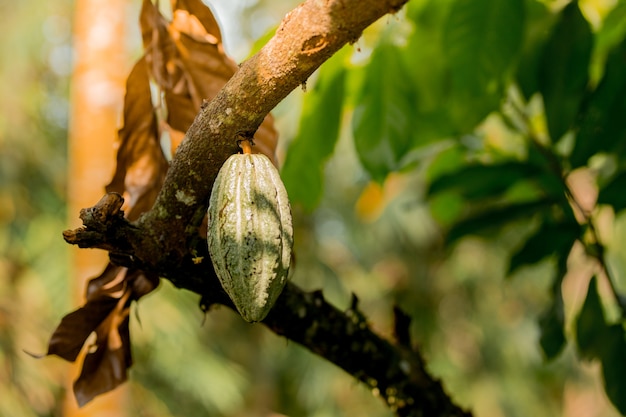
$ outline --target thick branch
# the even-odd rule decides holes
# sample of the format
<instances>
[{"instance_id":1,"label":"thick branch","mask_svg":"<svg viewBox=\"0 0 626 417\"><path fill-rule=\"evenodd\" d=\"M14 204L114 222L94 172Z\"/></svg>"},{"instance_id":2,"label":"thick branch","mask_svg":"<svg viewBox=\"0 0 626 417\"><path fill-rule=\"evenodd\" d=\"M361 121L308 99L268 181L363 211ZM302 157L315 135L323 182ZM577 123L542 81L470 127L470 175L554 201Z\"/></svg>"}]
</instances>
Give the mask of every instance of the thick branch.
<instances>
[{"instance_id":1,"label":"thick branch","mask_svg":"<svg viewBox=\"0 0 626 417\"><path fill-rule=\"evenodd\" d=\"M340 367L369 386L374 394L381 397L399 416L467 416L471 415L452 403L439 382L427 373L421 354L411 348L408 335L402 336L398 343L393 344L374 333L357 307L356 296L351 308L346 311L340 311L325 300L321 292L306 293L293 284L288 283L272 310L262 323L275 332L302 345ZM151 263L146 263L133 256L132 250L125 253L113 252L110 260L119 265L155 273L168 279L178 286L202 295L201 307L206 310L216 303L235 308L221 286L211 266L206 240L198 239L181 262L159 261L158 267ZM63 234L69 243L85 246L96 240L99 247L117 247L129 240L133 240L137 232L136 228L120 216L121 198L116 194L110 192L97 205L80 212L86 227ZM406 333L407 317L396 311L400 333Z\"/></svg>"},{"instance_id":2,"label":"thick branch","mask_svg":"<svg viewBox=\"0 0 626 417\"><path fill-rule=\"evenodd\" d=\"M462 416L467 417L471 415L452 403L439 382L431 377L425 369L423 360L418 352L408 347L390 343L372 332L364 317L357 309L356 301L348 311L340 311L325 301L321 292L305 293L294 285L289 285L280 297L270 313L263 323L275 332L301 344L340 367L369 386L374 395L380 396L399 416Z\"/></svg>"}]
</instances>

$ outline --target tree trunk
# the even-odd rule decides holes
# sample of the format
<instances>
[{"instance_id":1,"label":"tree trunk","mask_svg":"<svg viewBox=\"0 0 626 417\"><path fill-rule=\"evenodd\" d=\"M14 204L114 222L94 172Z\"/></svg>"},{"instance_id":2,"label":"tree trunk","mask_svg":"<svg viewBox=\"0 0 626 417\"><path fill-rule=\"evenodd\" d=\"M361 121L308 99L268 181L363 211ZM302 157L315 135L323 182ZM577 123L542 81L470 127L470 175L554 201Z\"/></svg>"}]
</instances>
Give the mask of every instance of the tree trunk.
<instances>
[{"instance_id":1,"label":"tree trunk","mask_svg":"<svg viewBox=\"0 0 626 417\"><path fill-rule=\"evenodd\" d=\"M71 88L71 112L69 134L69 173L68 208L70 225L78 224L79 220L76 215L80 208L90 205L101 196L107 181L114 169L115 157L114 143L116 139L129 62L125 49L120 46L125 44L125 30L126 0L81 0L76 3L74 22L74 69ZM80 359L68 374L64 416L72 417L124 415L127 388L123 387L99 398L84 408L78 409L71 385L80 370ZM108 258L106 253L101 251L86 251L73 248L71 253L72 259L72 277L74 284L74 296L78 304L83 304L86 280L100 273Z\"/></svg>"}]
</instances>

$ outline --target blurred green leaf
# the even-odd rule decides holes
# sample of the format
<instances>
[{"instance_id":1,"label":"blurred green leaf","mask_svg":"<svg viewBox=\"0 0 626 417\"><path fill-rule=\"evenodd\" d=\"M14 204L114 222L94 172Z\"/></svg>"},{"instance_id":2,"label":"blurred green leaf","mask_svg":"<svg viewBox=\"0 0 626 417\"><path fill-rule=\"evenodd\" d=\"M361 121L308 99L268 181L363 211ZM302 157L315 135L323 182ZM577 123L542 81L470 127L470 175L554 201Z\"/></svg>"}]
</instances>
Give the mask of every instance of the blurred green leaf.
<instances>
[{"instance_id":1,"label":"blurred green leaf","mask_svg":"<svg viewBox=\"0 0 626 417\"><path fill-rule=\"evenodd\" d=\"M564 303L562 291L562 282L568 271L567 266L567 261L571 248L565 248L559 255L557 262L557 268L555 277L551 287L552 298L550 306L539 318L539 324L541 333L539 342L546 359L549 361L557 357L566 344L566 340L564 331L565 325L565 320Z\"/></svg>"},{"instance_id":2,"label":"blurred green leaf","mask_svg":"<svg viewBox=\"0 0 626 417\"><path fill-rule=\"evenodd\" d=\"M576 321L576 340L579 352L583 359L589 360L601 357L604 346L604 338L606 325L604 319L604 315L599 295L597 289L597 280L595 276L590 281L585 301Z\"/></svg>"},{"instance_id":3,"label":"blurred green leaf","mask_svg":"<svg viewBox=\"0 0 626 417\"><path fill-rule=\"evenodd\" d=\"M452 225L462 212L465 202L458 193L450 192L440 193L429 199L430 212L434 219L440 225L445 227Z\"/></svg>"},{"instance_id":4,"label":"blurred green leaf","mask_svg":"<svg viewBox=\"0 0 626 417\"><path fill-rule=\"evenodd\" d=\"M579 129L574 148L570 157L570 161L573 167L578 167L586 164L589 158L598 152L605 151L619 152L621 159L625 159L623 155L626 148L626 106L626 55L626 40L624 40L608 57L604 76L597 88L589 97L583 108L581 117L578 125Z\"/></svg>"},{"instance_id":5,"label":"blurred green leaf","mask_svg":"<svg viewBox=\"0 0 626 417\"><path fill-rule=\"evenodd\" d=\"M614 46L620 43L626 35L626 2L620 0L611 11L604 19L601 27L597 34L598 41L597 46L612 45Z\"/></svg>"},{"instance_id":6,"label":"blurred green leaf","mask_svg":"<svg viewBox=\"0 0 626 417\"><path fill-rule=\"evenodd\" d=\"M355 147L362 165L376 181L381 182L389 172L400 169L403 156L411 147L414 128L412 115L415 111L415 99L411 85L407 83L408 73L398 47L383 41L374 51L367 69L360 99L355 109L352 121Z\"/></svg>"},{"instance_id":7,"label":"blurred green leaf","mask_svg":"<svg viewBox=\"0 0 626 417\"><path fill-rule=\"evenodd\" d=\"M449 245L462 237L472 234L489 233L517 220L521 218L528 219L537 213L550 207L551 203L547 200L538 200L540 201L527 202L489 209L478 214L469 217L457 223L450 229L446 235L446 241Z\"/></svg>"},{"instance_id":8,"label":"blurred green leaf","mask_svg":"<svg viewBox=\"0 0 626 417\"><path fill-rule=\"evenodd\" d=\"M489 197L499 197L500 193L506 190L518 181L526 179L539 173L540 171L538 167L528 164L516 162L505 162L505 163L490 165L469 165L455 172L441 176L433 181L429 186L428 194L431 195L444 191L454 190L466 198L471 199L475 199Z\"/></svg>"},{"instance_id":9,"label":"blurred green leaf","mask_svg":"<svg viewBox=\"0 0 626 417\"><path fill-rule=\"evenodd\" d=\"M450 90L449 86L450 70L443 46L443 27L450 8L455 0L408 2L407 15L413 24L413 30L407 41L406 47L402 48L402 56L409 71L408 81L412 83L417 93L415 115L414 113L415 125L414 140L416 144L424 144L431 141L451 136L459 132L451 119L450 110Z\"/></svg>"},{"instance_id":10,"label":"blurred green leaf","mask_svg":"<svg viewBox=\"0 0 626 417\"><path fill-rule=\"evenodd\" d=\"M409 74L419 94L418 108L422 112L427 113L440 110L445 103L448 89L449 68L442 44L443 27L450 8L455 0L440 0L438 1L412 1L407 4L407 16L413 24L413 29L402 55L409 69Z\"/></svg>"},{"instance_id":11,"label":"blurred green leaf","mask_svg":"<svg viewBox=\"0 0 626 417\"><path fill-rule=\"evenodd\" d=\"M498 108L503 91L504 77L517 55L521 45L524 23L524 5L522 0L455 0L444 27L443 44L451 71L454 100L451 110L456 124L462 130L472 128L492 111Z\"/></svg>"},{"instance_id":12,"label":"blurred green leaf","mask_svg":"<svg viewBox=\"0 0 626 417\"><path fill-rule=\"evenodd\" d=\"M615 324L605 328L603 338L604 347L602 357L603 373L605 388L607 395L616 408L624 415L626 414L626 344L624 330L621 324Z\"/></svg>"},{"instance_id":13,"label":"blurred green leaf","mask_svg":"<svg viewBox=\"0 0 626 417\"><path fill-rule=\"evenodd\" d=\"M596 81L603 75L606 58L610 51L620 44L626 34L626 2L620 0L606 17L605 17L599 30L595 36L595 43L593 53L594 57L592 60L592 73Z\"/></svg>"},{"instance_id":14,"label":"blurred green leaf","mask_svg":"<svg viewBox=\"0 0 626 417\"><path fill-rule=\"evenodd\" d=\"M513 274L520 266L536 263L547 257L557 254L567 256L572 245L579 236L581 232L579 224L575 222L561 223L552 223L544 222L538 231L529 238L524 244L512 257L509 264L508 274Z\"/></svg>"},{"instance_id":15,"label":"blurred green leaf","mask_svg":"<svg viewBox=\"0 0 626 417\"><path fill-rule=\"evenodd\" d=\"M562 299L554 300L550 309L545 312L539 319L539 324L541 332L540 339L540 345L545 355L548 360L554 359L562 350L566 342L564 331L564 312Z\"/></svg>"},{"instance_id":16,"label":"blurred green leaf","mask_svg":"<svg viewBox=\"0 0 626 417\"><path fill-rule=\"evenodd\" d=\"M467 86L474 83L481 86L503 73L510 65L520 46L523 31L524 17L524 5L522 0L511 0L504 2L496 0L456 0L452 7L444 31L444 44L447 51L447 55L458 81Z\"/></svg>"},{"instance_id":17,"label":"blurred green leaf","mask_svg":"<svg viewBox=\"0 0 626 417\"><path fill-rule=\"evenodd\" d=\"M541 187L541 188L545 194L557 200L566 201L566 187L563 181L563 179L554 174L550 172L544 172L531 179L531 180Z\"/></svg>"},{"instance_id":18,"label":"blurred green leaf","mask_svg":"<svg viewBox=\"0 0 626 417\"><path fill-rule=\"evenodd\" d=\"M615 212L618 212L626 208L626 170L616 176L608 183L604 187L600 189L597 204L607 204L612 206Z\"/></svg>"},{"instance_id":19,"label":"blurred green leaf","mask_svg":"<svg viewBox=\"0 0 626 417\"><path fill-rule=\"evenodd\" d=\"M455 145L448 147L437 153L428 166L426 173L426 180L431 183L440 176L453 173L461 168L466 162L466 152L459 146L455 144Z\"/></svg>"},{"instance_id":20,"label":"blurred green leaf","mask_svg":"<svg viewBox=\"0 0 626 417\"><path fill-rule=\"evenodd\" d=\"M557 141L572 127L579 109L589 78L589 68L593 39L589 23L584 18L578 6L578 1L572 1L562 10L560 19L555 26L550 38L544 48L539 69L539 89L543 97L549 133L553 141Z\"/></svg>"},{"instance_id":21,"label":"blurred green leaf","mask_svg":"<svg viewBox=\"0 0 626 417\"><path fill-rule=\"evenodd\" d=\"M286 159L281 174L284 183L292 203L301 203L307 210L311 210L319 203L323 190L324 164L332 153L339 135L345 87L346 70L344 60L349 48L344 48L344 52L339 53L331 59L321 68L313 89L305 97L298 135L289 146Z\"/></svg>"},{"instance_id":22,"label":"blurred green leaf","mask_svg":"<svg viewBox=\"0 0 626 417\"><path fill-rule=\"evenodd\" d=\"M619 324L611 325L606 324L603 310L597 288L597 278L593 277L589 285L587 296L576 323L577 343L580 354L583 359L600 359L602 363L605 390L610 400L622 414L626 413L626 355L626 342L623 325Z\"/></svg>"},{"instance_id":23,"label":"blurred green leaf","mask_svg":"<svg viewBox=\"0 0 626 417\"><path fill-rule=\"evenodd\" d=\"M521 91L527 100L535 93L539 90L538 81L538 69L541 57L541 52L547 40L550 33L550 29L554 22L554 14L550 13L549 9L544 3L534 0L525 0L526 21L523 44L521 54L516 73L516 78Z\"/></svg>"}]
</instances>

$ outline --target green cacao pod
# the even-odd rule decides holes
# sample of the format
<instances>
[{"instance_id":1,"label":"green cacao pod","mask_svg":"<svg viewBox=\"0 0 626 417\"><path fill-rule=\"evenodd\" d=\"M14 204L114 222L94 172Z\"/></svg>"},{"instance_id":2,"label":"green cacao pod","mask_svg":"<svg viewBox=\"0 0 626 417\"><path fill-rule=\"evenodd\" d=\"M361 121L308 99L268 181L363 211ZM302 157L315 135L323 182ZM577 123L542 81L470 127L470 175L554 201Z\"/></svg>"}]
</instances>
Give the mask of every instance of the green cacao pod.
<instances>
[{"instance_id":1,"label":"green cacao pod","mask_svg":"<svg viewBox=\"0 0 626 417\"><path fill-rule=\"evenodd\" d=\"M215 272L224 288L245 321L254 322L263 320L271 309L287 281L293 243L293 231L291 211L286 190L275 167L264 154L233 154L221 168L213 186L208 212L208 246Z\"/></svg>"}]
</instances>

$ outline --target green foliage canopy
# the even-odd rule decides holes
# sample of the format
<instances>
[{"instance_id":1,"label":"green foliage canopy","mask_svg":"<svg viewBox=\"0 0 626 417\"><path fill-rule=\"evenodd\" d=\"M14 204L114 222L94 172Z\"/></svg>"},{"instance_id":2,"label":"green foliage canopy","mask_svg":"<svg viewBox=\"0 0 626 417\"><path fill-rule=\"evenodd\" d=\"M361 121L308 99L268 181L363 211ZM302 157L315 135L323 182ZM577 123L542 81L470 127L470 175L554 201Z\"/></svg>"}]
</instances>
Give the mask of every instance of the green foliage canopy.
<instances>
[{"instance_id":1,"label":"green foliage canopy","mask_svg":"<svg viewBox=\"0 0 626 417\"><path fill-rule=\"evenodd\" d=\"M598 359L602 364L606 393L620 413L626 413L626 373L621 369L626 360L623 320L626 315L626 299L618 284L624 268L614 268L606 251L614 251L598 230L599 217L608 209L619 216L626 206L626 37L626 4L621 0L599 24L591 25L577 0L559 8L550 3L533 0L461 0L421 1L409 2L405 21L385 23L365 65L338 59L321 71L319 88L306 97L300 131L289 148L283 172L291 197L310 211L322 194L323 163L339 132L337 108L350 117L354 147L363 168L372 179L382 184L392 171L409 171L426 166L429 173L425 197L430 201L434 219L440 219L449 247L464 237L479 234L488 237L511 225L527 224L529 231L510 253L508 274L547 259L557 261L552 276L551 304L539 319L542 334L539 342L547 359L557 358L568 342L561 284L568 271L567 259L578 244L598 266L601 276L590 281L586 302L575 320L575 340L581 360ZM576 171L588 174L599 197L585 206L570 179ZM519 142L497 145L489 141L487 130L495 124L507 138L516 138ZM342 83L358 83L359 97L354 103L344 99ZM595 288L600 279L610 283L611 295L600 295ZM293 181L297 175L313 185L304 194ZM323 143L310 131L313 125L326 129ZM301 164L303 154L316 156L311 164ZM617 316L604 315L602 305L617 312ZM329 80L334 80L334 94L329 93Z\"/></svg>"}]
</instances>

